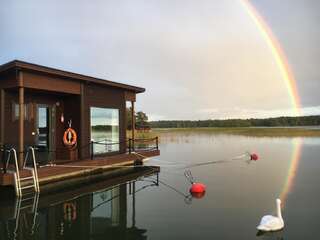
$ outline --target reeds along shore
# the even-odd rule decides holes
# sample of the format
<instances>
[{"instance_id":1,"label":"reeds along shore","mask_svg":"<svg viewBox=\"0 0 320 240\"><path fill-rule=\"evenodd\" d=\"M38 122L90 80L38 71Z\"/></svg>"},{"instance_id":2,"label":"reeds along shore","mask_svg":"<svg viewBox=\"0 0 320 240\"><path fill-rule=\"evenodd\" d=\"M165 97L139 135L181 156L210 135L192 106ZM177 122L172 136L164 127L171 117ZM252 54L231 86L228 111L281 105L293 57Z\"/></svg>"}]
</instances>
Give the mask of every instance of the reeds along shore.
<instances>
[{"instance_id":1,"label":"reeds along shore","mask_svg":"<svg viewBox=\"0 0 320 240\"><path fill-rule=\"evenodd\" d=\"M281 127L277 128L267 127L259 127L255 128L247 127L231 127L229 128L158 128L152 129L148 132L136 131L135 136L137 138L152 138L156 136L161 137L162 134L175 133L179 134L188 133L199 133L206 134L204 133L215 134L223 134L238 135L258 137L320 137L320 129L304 128L303 127L299 128L291 128ZM127 135L129 139L131 135L131 131L127 131Z\"/></svg>"}]
</instances>

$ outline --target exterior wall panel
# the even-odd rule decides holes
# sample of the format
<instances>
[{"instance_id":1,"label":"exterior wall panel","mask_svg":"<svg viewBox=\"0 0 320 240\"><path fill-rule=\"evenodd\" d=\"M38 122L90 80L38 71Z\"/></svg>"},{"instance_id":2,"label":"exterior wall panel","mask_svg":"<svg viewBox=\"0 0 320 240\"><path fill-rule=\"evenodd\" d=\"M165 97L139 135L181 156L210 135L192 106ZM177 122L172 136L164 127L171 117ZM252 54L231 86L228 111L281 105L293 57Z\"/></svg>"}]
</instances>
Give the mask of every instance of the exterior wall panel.
<instances>
[{"instance_id":1,"label":"exterior wall panel","mask_svg":"<svg viewBox=\"0 0 320 240\"><path fill-rule=\"evenodd\" d=\"M61 78L53 77L43 74L37 74L26 72L24 72L23 75L24 87L33 89L44 90L55 92L64 93L76 94L80 94L80 83L78 82L65 79Z\"/></svg>"},{"instance_id":2,"label":"exterior wall panel","mask_svg":"<svg viewBox=\"0 0 320 240\"><path fill-rule=\"evenodd\" d=\"M98 85L93 84L84 85L84 99L83 114L82 118L83 122L81 135L83 139L83 143L90 143L91 139L90 138L91 133L90 112L90 107L95 107L112 108L119 109L119 132L120 152L122 153L126 151L126 146L125 142L126 138L126 132L125 125L126 127L125 117L126 113L125 108L126 108L125 103L125 94L123 90L115 88L109 88ZM82 155L89 155L89 148Z\"/></svg>"}]
</instances>

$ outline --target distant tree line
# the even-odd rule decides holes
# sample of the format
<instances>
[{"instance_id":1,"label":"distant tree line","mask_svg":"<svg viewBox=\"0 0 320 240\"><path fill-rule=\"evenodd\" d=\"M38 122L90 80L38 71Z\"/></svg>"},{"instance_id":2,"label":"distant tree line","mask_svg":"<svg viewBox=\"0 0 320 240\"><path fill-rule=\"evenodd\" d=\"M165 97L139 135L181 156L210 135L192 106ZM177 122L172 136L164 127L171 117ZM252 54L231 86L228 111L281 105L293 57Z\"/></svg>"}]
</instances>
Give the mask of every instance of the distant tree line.
<instances>
[{"instance_id":1,"label":"distant tree line","mask_svg":"<svg viewBox=\"0 0 320 240\"><path fill-rule=\"evenodd\" d=\"M282 117L259 119L253 119L255 118L247 119L237 119L215 120L198 120L194 121L188 120L171 120L153 121L149 122L150 128L188 128L211 127L270 127L293 126L311 126L320 125L320 116L319 115L315 116L311 116L291 117Z\"/></svg>"},{"instance_id":2,"label":"distant tree line","mask_svg":"<svg viewBox=\"0 0 320 240\"><path fill-rule=\"evenodd\" d=\"M91 130L98 131L111 131L113 126L109 125L97 125L90 127L93 129Z\"/></svg>"}]
</instances>

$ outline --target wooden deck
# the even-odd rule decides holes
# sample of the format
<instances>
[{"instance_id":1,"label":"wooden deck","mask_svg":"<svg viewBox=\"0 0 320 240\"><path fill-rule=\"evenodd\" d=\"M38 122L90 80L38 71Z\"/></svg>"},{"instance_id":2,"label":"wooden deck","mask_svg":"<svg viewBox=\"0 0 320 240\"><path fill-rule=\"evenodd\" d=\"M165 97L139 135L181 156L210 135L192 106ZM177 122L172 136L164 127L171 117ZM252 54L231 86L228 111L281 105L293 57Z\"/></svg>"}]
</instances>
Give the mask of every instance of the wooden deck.
<instances>
[{"instance_id":1,"label":"wooden deck","mask_svg":"<svg viewBox=\"0 0 320 240\"><path fill-rule=\"evenodd\" d=\"M38 172L40 188L41 192L49 186L45 186L49 184L54 184L56 187L58 189L65 186L70 186L76 183L82 182L87 182L91 180L96 180L100 177L103 177L103 173L107 172L110 176L117 171L126 169L131 168L130 165L133 165L136 160L146 160L142 156L132 153L130 154L118 154L118 155L101 158L96 158L93 160L89 159L85 160L77 161L70 163L61 164L57 165L45 166L38 168ZM14 179L12 173L0 173L0 186L14 186ZM154 151L142 152L143 156L148 157L158 156L160 153L159 149ZM27 170L23 170L19 172L21 177L31 176L31 172ZM83 180L79 180L80 177Z\"/></svg>"}]
</instances>

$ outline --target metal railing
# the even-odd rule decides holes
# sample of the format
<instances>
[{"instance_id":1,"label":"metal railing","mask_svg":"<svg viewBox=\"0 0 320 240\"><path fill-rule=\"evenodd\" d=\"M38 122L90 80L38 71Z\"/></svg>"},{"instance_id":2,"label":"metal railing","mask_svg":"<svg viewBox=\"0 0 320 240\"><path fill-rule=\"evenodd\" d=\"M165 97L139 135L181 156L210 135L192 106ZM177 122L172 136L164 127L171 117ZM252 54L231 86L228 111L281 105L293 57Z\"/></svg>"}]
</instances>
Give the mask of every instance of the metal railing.
<instances>
[{"instance_id":1,"label":"metal railing","mask_svg":"<svg viewBox=\"0 0 320 240\"><path fill-rule=\"evenodd\" d=\"M11 153L13 153L14 163L15 168L12 172L14 176L15 189L16 195L16 196L20 196L22 195L21 184L20 180L19 167L18 163L16 150L14 148L10 148L12 149L6 150L8 153L8 155L7 160L4 167L5 167L6 171L8 169L10 158L11 160Z\"/></svg>"},{"instance_id":2,"label":"metal railing","mask_svg":"<svg viewBox=\"0 0 320 240\"><path fill-rule=\"evenodd\" d=\"M158 137L153 137L155 138L141 138L133 139L129 138L128 152L130 153L136 151L147 151L158 150L159 148L159 141Z\"/></svg>"},{"instance_id":3,"label":"metal railing","mask_svg":"<svg viewBox=\"0 0 320 240\"><path fill-rule=\"evenodd\" d=\"M101 155L119 151L123 146L120 145L124 144L126 148L126 152L131 153L137 151L147 151L158 150L159 148L159 141L158 137L153 137L155 138L144 138L134 139L134 140L130 138L125 141L121 142L109 142L111 141L107 139L96 141L91 141L90 144L90 158L93 159L97 155ZM95 145L101 146L105 146L106 151L99 152L95 152ZM112 146L117 146L118 145L119 146L115 148Z\"/></svg>"},{"instance_id":4,"label":"metal railing","mask_svg":"<svg viewBox=\"0 0 320 240\"><path fill-rule=\"evenodd\" d=\"M29 147L27 151L27 153L20 169L19 166L17 158L17 153L15 149L16 148L4 149L0 149L3 153L3 172L6 173L8 172L13 174L15 190L17 198L18 197L22 197L22 190L32 188L34 188L35 192L40 192L38 175L34 149L33 147ZM31 176L23 177L20 176L20 170L27 170L31 172ZM32 167L28 167L26 166L29 156L33 157L32 158ZM13 156L13 169L8 167L10 166L10 160L12 159ZM34 183L29 183L30 179ZM22 182L24 182L24 186L22 186ZM6 156L6 160L4 162L4 160Z\"/></svg>"},{"instance_id":5,"label":"metal railing","mask_svg":"<svg viewBox=\"0 0 320 240\"><path fill-rule=\"evenodd\" d=\"M120 142L113 142L109 139L105 139L97 141L92 140L88 143L81 146L75 146L72 148L61 147L57 147L54 149L42 148L34 146L29 146L25 152L25 159L23 163L23 167L26 167L27 161L28 158L32 157L32 163L35 170L38 164L47 165L53 164L56 162L58 155L64 157L57 160L62 160L70 153L75 152L81 155L81 159L85 159L88 158L93 159L98 156L108 155L119 152L124 152L131 153L137 151L151 151L159 149L159 140L157 136L153 138L137 138L135 139L129 138L124 141ZM6 160L8 152L6 149L5 145L1 148L2 156L3 167L2 169L3 173L6 173L8 165ZM38 162L35 162L35 151L38 155ZM43 156L39 155L45 153L49 154L47 156ZM101 150L97 149L98 145Z\"/></svg>"},{"instance_id":6,"label":"metal railing","mask_svg":"<svg viewBox=\"0 0 320 240\"><path fill-rule=\"evenodd\" d=\"M35 155L35 148L30 146L31 147L28 147L23 166L24 169L27 169L31 171L34 178L33 181L34 179L35 190L36 192L40 192L39 181L37 170L37 165ZM31 152L32 162L33 167L27 167L27 161L30 155L30 151Z\"/></svg>"}]
</instances>

